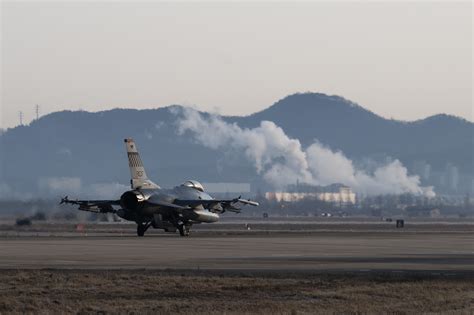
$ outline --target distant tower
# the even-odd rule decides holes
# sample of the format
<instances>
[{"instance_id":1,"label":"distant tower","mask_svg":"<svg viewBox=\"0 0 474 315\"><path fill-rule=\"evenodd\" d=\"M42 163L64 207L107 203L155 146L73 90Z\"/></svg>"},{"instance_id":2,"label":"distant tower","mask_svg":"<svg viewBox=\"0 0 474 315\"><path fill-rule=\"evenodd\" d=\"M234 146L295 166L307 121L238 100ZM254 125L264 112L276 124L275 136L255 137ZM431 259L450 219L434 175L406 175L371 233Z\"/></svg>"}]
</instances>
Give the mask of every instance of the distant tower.
<instances>
[{"instance_id":1,"label":"distant tower","mask_svg":"<svg viewBox=\"0 0 474 315\"><path fill-rule=\"evenodd\" d=\"M23 112L21 111L19 111L19 118L20 126L24 125L23 124Z\"/></svg>"},{"instance_id":2,"label":"distant tower","mask_svg":"<svg viewBox=\"0 0 474 315\"><path fill-rule=\"evenodd\" d=\"M459 170L457 166L451 163L447 163L445 174L447 183L446 184L449 189L453 192L457 192L459 181Z\"/></svg>"},{"instance_id":3,"label":"distant tower","mask_svg":"<svg viewBox=\"0 0 474 315\"><path fill-rule=\"evenodd\" d=\"M39 118L39 115L40 107L37 103L35 106L36 120L40 119Z\"/></svg>"}]
</instances>

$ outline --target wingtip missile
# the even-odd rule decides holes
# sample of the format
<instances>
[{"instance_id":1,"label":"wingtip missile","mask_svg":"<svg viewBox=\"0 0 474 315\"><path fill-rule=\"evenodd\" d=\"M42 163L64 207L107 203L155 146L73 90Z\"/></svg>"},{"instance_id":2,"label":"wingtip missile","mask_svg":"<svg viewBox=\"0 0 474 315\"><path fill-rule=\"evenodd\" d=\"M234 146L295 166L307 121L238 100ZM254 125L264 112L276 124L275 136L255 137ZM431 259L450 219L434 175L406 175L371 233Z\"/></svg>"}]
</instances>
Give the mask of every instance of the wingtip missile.
<instances>
[{"instance_id":1,"label":"wingtip missile","mask_svg":"<svg viewBox=\"0 0 474 315\"><path fill-rule=\"evenodd\" d=\"M59 204L64 204L69 202L68 196L64 196L66 197L61 198L61 200Z\"/></svg>"}]
</instances>

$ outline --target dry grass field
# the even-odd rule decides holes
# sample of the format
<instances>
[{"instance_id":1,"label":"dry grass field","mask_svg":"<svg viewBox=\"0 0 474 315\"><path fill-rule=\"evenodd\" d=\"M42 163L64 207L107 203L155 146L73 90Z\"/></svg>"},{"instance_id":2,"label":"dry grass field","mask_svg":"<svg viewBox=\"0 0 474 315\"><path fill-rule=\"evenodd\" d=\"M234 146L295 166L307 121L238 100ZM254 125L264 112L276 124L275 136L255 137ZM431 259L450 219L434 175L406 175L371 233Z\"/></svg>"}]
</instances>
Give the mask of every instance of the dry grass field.
<instances>
[{"instance_id":1,"label":"dry grass field","mask_svg":"<svg viewBox=\"0 0 474 315\"><path fill-rule=\"evenodd\" d=\"M346 221L339 220L324 222L281 222L276 220L269 222L251 221L251 230L246 230L244 221L197 226L189 239L153 230L143 238L135 237L135 225L119 224L86 224L81 231L72 223L36 223L28 227L17 227L10 223L0 223L0 314L292 314L474 314L474 225L472 221L408 222L404 229L396 229L393 223Z\"/></svg>"},{"instance_id":2,"label":"dry grass field","mask_svg":"<svg viewBox=\"0 0 474 315\"><path fill-rule=\"evenodd\" d=\"M472 275L443 276L415 274L373 273L328 273L224 272L213 271L87 270L3 270L0 274L0 314L17 313L48 314L54 313L87 314L327 314L331 313L372 314L388 313L395 314L441 313L446 314L472 314L474 310L474 281Z\"/></svg>"}]
</instances>

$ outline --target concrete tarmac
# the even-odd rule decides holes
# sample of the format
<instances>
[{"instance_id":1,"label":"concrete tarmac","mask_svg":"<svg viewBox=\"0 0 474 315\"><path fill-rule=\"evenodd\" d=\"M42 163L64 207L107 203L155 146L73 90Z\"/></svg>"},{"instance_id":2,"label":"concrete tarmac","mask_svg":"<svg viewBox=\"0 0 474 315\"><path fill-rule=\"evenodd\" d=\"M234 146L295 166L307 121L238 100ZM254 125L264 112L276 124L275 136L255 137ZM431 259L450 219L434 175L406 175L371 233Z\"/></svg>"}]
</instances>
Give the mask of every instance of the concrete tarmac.
<instances>
[{"instance_id":1,"label":"concrete tarmac","mask_svg":"<svg viewBox=\"0 0 474 315\"><path fill-rule=\"evenodd\" d=\"M29 268L34 269L50 268L65 269L134 269L138 268L155 269L212 269L235 270L304 270L363 271L376 270L409 271L415 270L455 272L460 271L474 271L474 235L470 233L456 234L412 234L390 233L353 234L349 233L332 233L316 235L299 235L227 236L181 237L173 235L150 235L142 238L127 236L105 237L101 236L65 237L38 237L0 238L0 268L5 269Z\"/></svg>"}]
</instances>

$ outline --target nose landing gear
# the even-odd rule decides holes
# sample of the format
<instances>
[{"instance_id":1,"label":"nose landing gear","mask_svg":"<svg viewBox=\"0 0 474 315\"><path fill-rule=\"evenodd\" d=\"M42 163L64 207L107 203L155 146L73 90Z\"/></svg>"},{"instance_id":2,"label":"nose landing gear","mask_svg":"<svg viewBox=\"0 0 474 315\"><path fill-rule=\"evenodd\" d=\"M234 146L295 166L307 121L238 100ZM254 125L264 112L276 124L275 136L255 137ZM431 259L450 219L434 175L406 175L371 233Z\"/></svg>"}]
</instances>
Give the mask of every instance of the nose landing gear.
<instances>
[{"instance_id":1,"label":"nose landing gear","mask_svg":"<svg viewBox=\"0 0 474 315\"><path fill-rule=\"evenodd\" d=\"M180 224L178 226L178 231L179 229L180 236L185 236L185 237L189 236L190 230L191 225L190 227L190 225Z\"/></svg>"}]
</instances>

